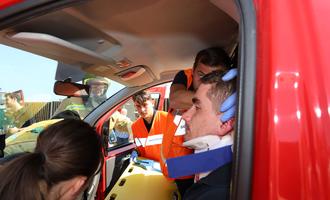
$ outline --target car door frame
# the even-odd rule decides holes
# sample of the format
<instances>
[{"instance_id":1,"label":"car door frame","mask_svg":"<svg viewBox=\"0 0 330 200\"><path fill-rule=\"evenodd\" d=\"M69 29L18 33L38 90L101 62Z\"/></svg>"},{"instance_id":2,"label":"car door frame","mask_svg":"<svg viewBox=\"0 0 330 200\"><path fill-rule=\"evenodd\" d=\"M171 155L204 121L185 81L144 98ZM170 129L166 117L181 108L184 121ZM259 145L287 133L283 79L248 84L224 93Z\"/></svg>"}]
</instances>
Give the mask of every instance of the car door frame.
<instances>
[{"instance_id":1,"label":"car door frame","mask_svg":"<svg viewBox=\"0 0 330 200\"><path fill-rule=\"evenodd\" d=\"M121 174L113 174L114 171L121 173L125 169L114 169L118 164L118 162L122 162L123 168L125 168L125 163L126 159L129 159L129 156L132 150L136 147L134 143L126 143L128 144L121 145L116 148L109 149L109 152L107 147L104 148L104 159L100 181L97 194L97 199L104 199L105 197L110 191L119 178ZM128 101L130 100L132 95L137 92L142 90L137 88L134 88L133 92L128 96L123 95L121 99L122 100L118 100L117 104L106 112L101 116L99 118L95 124L96 130L99 134L103 135L103 126L108 120L111 116L117 110ZM157 104L157 110L164 110L164 104L166 96L166 89L170 89L165 86L159 86L159 83L155 85L149 85L149 88L143 88L148 91L152 94L159 94L159 98ZM116 98L121 95L120 91L106 101L111 101L112 98L118 99ZM125 90L126 88L122 89ZM119 157L119 159L116 158Z\"/></svg>"}]
</instances>

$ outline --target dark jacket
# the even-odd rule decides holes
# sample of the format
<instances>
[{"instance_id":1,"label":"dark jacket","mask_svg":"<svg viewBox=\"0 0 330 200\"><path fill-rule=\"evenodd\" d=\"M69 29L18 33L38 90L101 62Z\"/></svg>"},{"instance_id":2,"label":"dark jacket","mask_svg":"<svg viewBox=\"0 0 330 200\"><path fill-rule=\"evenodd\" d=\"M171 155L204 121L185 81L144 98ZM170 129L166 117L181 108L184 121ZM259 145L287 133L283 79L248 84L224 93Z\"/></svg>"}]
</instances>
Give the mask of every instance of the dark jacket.
<instances>
[{"instance_id":1,"label":"dark jacket","mask_svg":"<svg viewBox=\"0 0 330 200\"><path fill-rule=\"evenodd\" d=\"M231 171L232 163L230 163L218 168L212 172L207 176L203 178L191 186L186 192L184 196L183 200L225 200L229 199L230 195L230 191Z\"/></svg>"}]
</instances>

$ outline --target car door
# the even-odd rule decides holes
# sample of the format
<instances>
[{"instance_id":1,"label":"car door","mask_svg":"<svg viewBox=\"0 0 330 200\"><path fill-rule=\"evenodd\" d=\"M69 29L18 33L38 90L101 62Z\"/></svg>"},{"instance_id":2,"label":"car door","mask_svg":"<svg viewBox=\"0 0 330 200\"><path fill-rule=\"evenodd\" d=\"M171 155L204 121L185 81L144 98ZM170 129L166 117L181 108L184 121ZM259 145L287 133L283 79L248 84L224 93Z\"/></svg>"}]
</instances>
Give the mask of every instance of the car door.
<instances>
[{"instance_id":1,"label":"car door","mask_svg":"<svg viewBox=\"0 0 330 200\"><path fill-rule=\"evenodd\" d=\"M132 98L131 97L125 98L114 107L104 114L96 124L96 129L102 136L104 151L104 163L98 191L98 198L103 199L110 191L116 183L130 162L130 155L135 146L132 136L131 128L131 124L139 117L134 105ZM169 88L169 84L164 84L152 87L147 89L151 94L154 101L154 108L157 110L164 110L165 108L166 93ZM125 117L122 111L125 109L127 113Z\"/></svg>"}]
</instances>

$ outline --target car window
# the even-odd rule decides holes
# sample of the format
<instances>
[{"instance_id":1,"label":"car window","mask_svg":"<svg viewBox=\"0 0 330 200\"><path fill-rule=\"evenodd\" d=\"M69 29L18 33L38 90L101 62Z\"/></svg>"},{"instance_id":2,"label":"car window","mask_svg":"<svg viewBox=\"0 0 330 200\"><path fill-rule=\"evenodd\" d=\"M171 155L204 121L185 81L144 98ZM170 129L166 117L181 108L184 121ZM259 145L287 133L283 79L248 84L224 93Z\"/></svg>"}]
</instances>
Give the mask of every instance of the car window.
<instances>
[{"instance_id":1,"label":"car window","mask_svg":"<svg viewBox=\"0 0 330 200\"><path fill-rule=\"evenodd\" d=\"M140 117L135 107L131 96L130 98L121 103L113 112L113 114L103 124L103 134L106 143L108 143L108 149L109 151L123 145L133 142L132 132L131 127L132 123L136 121ZM148 90L151 94L154 104L154 110L160 110L164 111L165 107L166 97L166 93L165 91L169 90L169 83L149 88Z\"/></svg>"},{"instance_id":2,"label":"car window","mask_svg":"<svg viewBox=\"0 0 330 200\"><path fill-rule=\"evenodd\" d=\"M89 84L91 95L83 97L75 97L69 98L54 94L53 89L58 62L54 60L37 55L28 52L3 45L0 45L0 56L1 54L0 68L0 134L6 134L6 139L13 135L17 138L17 134L33 124L47 120L55 116L58 118L69 117L79 117L82 119L90 112L109 97L117 92L125 86L109 79L91 74L87 74L79 83L85 84Z\"/></svg>"}]
</instances>

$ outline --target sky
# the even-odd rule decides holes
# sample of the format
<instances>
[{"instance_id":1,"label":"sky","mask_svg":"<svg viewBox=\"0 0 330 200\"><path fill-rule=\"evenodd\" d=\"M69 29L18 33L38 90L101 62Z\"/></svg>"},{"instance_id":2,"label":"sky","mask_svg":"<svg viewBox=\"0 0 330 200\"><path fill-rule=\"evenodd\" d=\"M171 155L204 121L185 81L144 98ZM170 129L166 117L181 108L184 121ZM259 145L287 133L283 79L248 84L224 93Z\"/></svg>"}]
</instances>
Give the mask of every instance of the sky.
<instances>
[{"instance_id":1,"label":"sky","mask_svg":"<svg viewBox=\"0 0 330 200\"><path fill-rule=\"evenodd\" d=\"M55 76L57 64L57 61L52 60L47 58L30 53L0 44L0 92L11 92L19 90L23 90L25 101L30 102L35 102L56 101L65 97L59 96L53 93L53 85L55 81ZM125 86L115 82L112 82L109 90L107 94L110 96Z\"/></svg>"}]
</instances>

